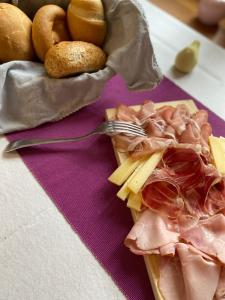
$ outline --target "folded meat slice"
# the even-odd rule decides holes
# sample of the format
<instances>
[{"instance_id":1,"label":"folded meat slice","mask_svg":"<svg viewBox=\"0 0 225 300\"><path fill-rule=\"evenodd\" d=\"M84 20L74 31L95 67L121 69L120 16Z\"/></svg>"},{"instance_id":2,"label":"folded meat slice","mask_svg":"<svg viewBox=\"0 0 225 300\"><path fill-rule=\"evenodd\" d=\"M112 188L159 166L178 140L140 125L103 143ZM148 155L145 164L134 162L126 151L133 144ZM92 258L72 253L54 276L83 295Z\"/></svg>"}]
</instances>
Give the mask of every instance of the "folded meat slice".
<instances>
[{"instance_id":1,"label":"folded meat slice","mask_svg":"<svg viewBox=\"0 0 225 300\"><path fill-rule=\"evenodd\" d=\"M137 114L138 119L139 119L141 124L144 124L146 120L147 120L155 116L156 114L155 105L154 107L154 102L147 100L146 100L142 106L140 110Z\"/></svg>"},{"instance_id":2,"label":"folded meat slice","mask_svg":"<svg viewBox=\"0 0 225 300\"><path fill-rule=\"evenodd\" d=\"M168 125L172 126L178 135L185 131L186 127L186 125L190 117L190 114L188 109L186 105L182 104L180 104L175 108L171 106L165 106L157 110L158 114L166 121Z\"/></svg>"},{"instance_id":3,"label":"folded meat slice","mask_svg":"<svg viewBox=\"0 0 225 300\"><path fill-rule=\"evenodd\" d=\"M222 267L220 275L219 281L215 295L215 300L224 300L225 298L225 267Z\"/></svg>"},{"instance_id":4,"label":"folded meat slice","mask_svg":"<svg viewBox=\"0 0 225 300\"><path fill-rule=\"evenodd\" d=\"M208 112L205 110L199 109L201 110L199 110L195 113L193 114L191 118L192 118L192 120L196 122L196 123L199 127L199 128L203 127L201 126L208 122Z\"/></svg>"},{"instance_id":5,"label":"folded meat slice","mask_svg":"<svg viewBox=\"0 0 225 300\"><path fill-rule=\"evenodd\" d=\"M132 108L122 104L118 106L117 110L116 119L122 121L138 123L138 124L140 123L138 117L138 112L136 111Z\"/></svg>"},{"instance_id":6,"label":"folded meat slice","mask_svg":"<svg viewBox=\"0 0 225 300\"><path fill-rule=\"evenodd\" d=\"M191 300L212 300L218 285L220 273L220 265L211 259L211 258L204 255L193 247L182 243L178 243L176 247L177 252L180 259L182 272L184 283L185 289L186 299Z\"/></svg>"},{"instance_id":7,"label":"folded meat slice","mask_svg":"<svg viewBox=\"0 0 225 300\"><path fill-rule=\"evenodd\" d=\"M130 151L134 158L140 158L156 151L162 150L172 146L180 145L178 143L193 145L192 148L200 147L202 153L208 162L210 157L209 152L208 139L213 130L208 122L208 114L205 110L201 110L191 116L187 106L183 104L179 104L176 108L168 105L162 107L158 109L155 109L153 101L146 101L138 112L131 108L124 105L118 106L116 119L135 123L143 126L147 134L147 138L136 140L140 145L133 146L134 142L133 137L123 137L125 136L118 137L118 143L120 146L119 151ZM158 138L162 139L162 141L156 140ZM132 150L128 150L128 148L132 148Z\"/></svg>"},{"instance_id":8,"label":"folded meat slice","mask_svg":"<svg viewBox=\"0 0 225 300\"><path fill-rule=\"evenodd\" d=\"M179 142L181 143L198 144L202 146L202 152L208 159L209 149L209 145L208 143L209 137L212 133L212 129L210 124L208 122L208 115L207 111L204 110L200 110L193 115L192 115L186 127L186 130L182 132L182 133L179 138Z\"/></svg>"},{"instance_id":9,"label":"folded meat slice","mask_svg":"<svg viewBox=\"0 0 225 300\"><path fill-rule=\"evenodd\" d=\"M165 121L161 118L157 116L156 118L150 118L147 120L146 120L144 128L145 128L145 131L149 137L161 137L159 138L165 137L165 132L167 125ZM170 131L170 137L174 138L174 134L172 137L172 131ZM167 129L167 135L168 137L168 133L169 129Z\"/></svg>"},{"instance_id":10,"label":"folded meat slice","mask_svg":"<svg viewBox=\"0 0 225 300\"><path fill-rule=\"evenodd\" d=\"M145 156L150 155L155 152L163 151L169 147L175 144L174 140L170 139L155 137L151 137L145 138L139 137L129 145L127 149L130 153L130 156L134 159L140 159Z\"/></svg>"},{"instance_id":11,"label":"folded meat slice","mask_svg":"<svg viewBox=\"0 0 225 300\"><path fill-rule=\"evenodd\" d=\"M209 191L206 201L205 206L210 215L213 215L225 209L225 178L223 177L219 182L213 185Z\"/></svg>"},{"instance_id":12,"label":"folded meat slice","mask_svg":"<svg viewBox=\"0 0 225 300\"><path fill-rule=\"evenodd\" d=\"M171 218L175 218L179 215L182 210L184 206L184 202L180 196L180 192L179 187L176 182L171 175L170 169L166 168L162 168L160 169L156 169L150 177L146 183L144 188L142 192L143 204L148 207L157 212L160 212Z\"/></svg>"},{"instance_id":13,"label":"folded meat slice","mask_svg":"<svg viewBox=\"0 0 225 300\"><path fill-rule=\"evenodd\" d=\"M190 214L199 216L210 214L206 205L208 195L215 183L216 183L221 179L216 168L212 165L205 163L200 155L191 149L173 148L175 149L170 148L163 157L164 164L173 171L175 175L172 176L179 186L182 196L185 200L185 205Z\"/></svg>"},{"instance_id":14,"label":"folded meat slice","mask_svg":"<svg viewBox=\"0 0 225 300\"><path fill-rule=\"evenodd\" d=\"M181 264L178 256L172 257L168 257L162 256L161 258L160 256L159 272L160 274L159 281L158 285L162 295L165 300L190 300L192 299L187 299L185 293L185 289L182 271L181 266Z\"/></svg>"},{"instance_id":15,"label":"folded meat slice","mask_svg":"<svg viewBox=\"0 0 225 300\"><path fill-rule=\"evenodd\" d=\"M182 190L186 191L187 189L191 189L197 187L202 180L202 177L205 173L204 167L200 157L195 151L191 149L177 148L171 148L164 154L163 159L164 164L175 173L173 177L178 183Z\"/></svg>"},{"instance_id":16,"label":"folded meat slice","mask_svg":"<svg viewBox=\"0 0 225 300\"><path fill-rule=\"evenodd\" d=\"M159 287L164 299L169 300L212 300L218 285L220 273L220 265L215 263L211 258L205 255L190 245L187 245L179 242L176 246L177 255L173 257L160 257L160 272Z\"/></svg>"},{"instance_id":17,"label":"folded meat slice","mask_svg":"<svg viewBox=\"0 0 225 300\"><path fill-rule=\"evenodd\" d=\"M225 216L221 214L218 214L204 220L200 221L194 226L189 229L185 230L181 230L180 234L180 238L181 238L188 243L192 244L195 248L200 250L205 253L217 259L222 263L225 264L225 250L224 252L225 246Z\"/></svg>"},{"instance_id":18,"label":"folded meat slice","mask_svg":"<svg viewBox=\"0 0 225 300\"><path fill-rule=\"evenodd\" d=\"M152 154L152 153L165 150L168 146L173 145L175 144L174 140L170 139L163 138L157 137L131 137L124 135L115 135L117 136L113 137L115 147L120 151L123 152L130 152L130 156L134 159L140 159L144 157Z\"/></svg>"},{"instance_id":19,"label":"folded meat slice","mask_svg":"<svg viewBox=\"0 0 225 300\"><path fill-rule=\"evenodd\" d=\"M176 131L179 136L182 132L184 132L186 128L186 124L187 124L190 118L190 114L187 106L183 104L178 104L180 105L177 105L172 118L169 123Z\"/></svg>"},{"instance_id":20,"label":"folded meat slice","mask_svg":"<svg viewBox=\"0 0 225 300\"><path fill-rule=\"evenodd\" d=\"M156 253L160 254L160 247L167 245L169 245L169 251L164 248L164 252L165 251L170 253L174 251L171 248L174 244L178 242L178 233L174 231L173 224L167 219L163 217L159 214L154 212L149 209L147 209L141 213L140 217L131 230L126 238L124 243L130 250L132 252L138 255L142 255Z\"/></svg>"},{"instance_id":21,"label":"folded meat slice","mask_svg":"<svg viewBox=\"0 0 225 300\"><path fill-rule=\"evenodd\" d=\"M201 217L209 214L208 209L209 205L204 205L208 203L207 199L209 192L215 183L220 179L217 170L211 165L206 165L201 158L202 157L193 150L189 148L169 148L163 156L162 160L163 164L160 169L156 169L147 181L142 192L143 202L146 206L156 211L163 213L172 218L178 217L181 212L186 213L186 211L193 216ZM225 205L225 201L220 203L220 208L223 208L222 204ZM213 207L211 203L209 207Z\"/></svg>"}]
</instances>

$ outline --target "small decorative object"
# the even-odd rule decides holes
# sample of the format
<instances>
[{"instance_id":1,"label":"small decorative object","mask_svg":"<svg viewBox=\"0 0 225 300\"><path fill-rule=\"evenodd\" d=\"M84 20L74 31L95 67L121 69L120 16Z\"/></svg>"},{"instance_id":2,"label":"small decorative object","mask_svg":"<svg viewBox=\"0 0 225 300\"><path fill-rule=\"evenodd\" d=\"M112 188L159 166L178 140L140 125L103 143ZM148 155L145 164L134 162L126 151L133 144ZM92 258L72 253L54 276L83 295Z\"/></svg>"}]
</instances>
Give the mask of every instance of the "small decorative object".
<instances>
[{"instance_id":1,"label":"small decorative object","mask_svg":"<svg viewBox=\"0 0 225 300\"><path fill-rule=\"evenodd\" d=\"M192 42L190 46L186 47L179 52L176 57L175 62L175 68L179 71L184 73L188 73L192 71L192 69L196 66L198 62L199 54L200 42L196 40Z\"/></svg>"},{"instance_id":2,"label":"small decorative object","mask_svg":"<svg viewBox=\"0 0 225 300\"><path fill-rule=\"evenodd\" d=\"M221 46L225 48L225 18L223 19L219 22L219 27L217 32L214 38L214 41Z\"/></svg>"},{"instance_id":3,"label":"small decorative object","mask_svg":"<svg viewBox=\"0 0 225 300\"><path fill-rule=\"evenodd\" d=\"M225 0L200 0L199 2L198 13L198 17L202 23L209 25L214 25L218 23L219 21L225 17Z\"/></svg>"}]
</instances>

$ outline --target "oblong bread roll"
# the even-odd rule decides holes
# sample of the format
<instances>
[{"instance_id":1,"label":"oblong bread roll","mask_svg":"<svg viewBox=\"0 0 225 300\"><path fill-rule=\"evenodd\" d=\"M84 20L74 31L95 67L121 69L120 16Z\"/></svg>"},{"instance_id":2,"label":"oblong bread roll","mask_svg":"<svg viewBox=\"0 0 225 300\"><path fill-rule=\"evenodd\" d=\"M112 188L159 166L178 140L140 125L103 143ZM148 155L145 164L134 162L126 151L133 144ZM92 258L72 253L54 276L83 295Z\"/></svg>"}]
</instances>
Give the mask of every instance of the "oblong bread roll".
<instances>
[{"instance_id":1,"label":"oblong bread roll","mask_svg":"<svg viewBox=\"0 0 225 300\"><path fill-rule=\"evenodd\" d=\"M3 63L14 60L26 60L31 61L35 59L35 53L32 44L31 32L32 30L32 21L18 8L10 4L4 3L0 3L0 62Z\"/></svg>"},{"instance_id":2,"label":"oblong bread roll","mask_svg":"<svg viewBox=\"0 0 225 300\"><path fill-rule=\"evenodd\" d=\"M106 55L102 49L90 43L79 41L75 41L71 42L62 42L50 48L46 54L45 59L45 67L48 74L52 77L56 78L60 78L80 73L96 71L103 68L106 62Z\"/></svg>"},{"instance_id":3,"label":"oblong bread roll","mask_svg":"<svg viewBox=\"0 0 225 300\"><path fill-rule=\"evenodd\" d=\"M101 0L72 0L68 7L67 12L67 19L69 30L73 40L79 40L89 42L94 44L98 46L102 46L105 38L106 32L106 22L104 19L104 9Z\"/></svg>"},{"instance_id":4,"label":"oblong bread roll","mask_svg":"<svg viewBox=\"0 0 225 300\"><path fill-rule=\"evenodd\" d=\"M70 40L70 36L67 25L66 12L60 7L56 5L50 5L46 5L40 8L35 15L33 20L32 31L32 37L35 50L40 60L44 62L46 52L54 45L62 41L66 41Z\"/></svg>"}]
</instances>

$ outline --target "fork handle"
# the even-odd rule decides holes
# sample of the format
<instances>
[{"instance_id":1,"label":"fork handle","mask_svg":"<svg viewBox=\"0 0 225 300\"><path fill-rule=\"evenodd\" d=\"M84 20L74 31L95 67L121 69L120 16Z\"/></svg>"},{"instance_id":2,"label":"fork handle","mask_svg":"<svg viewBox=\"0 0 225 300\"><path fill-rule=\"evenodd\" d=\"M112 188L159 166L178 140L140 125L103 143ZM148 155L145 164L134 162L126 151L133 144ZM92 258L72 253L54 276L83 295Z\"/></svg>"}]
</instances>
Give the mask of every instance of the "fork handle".
<instances>
[{"instance_id":1,"label":"fork handle","mask_svg":"<svg viewBox=\"0 0 225 300\"><path fill-rule=\"evenodd\" d=\"M74 142L82 140L87 138L92 135L97 134L99 133L95 131L92 132L87 134L79 137L71 138L66 138L40 139L21 140L17 140L10 142L7 146L4 151L6 152L10 152L15 150L24 148L32 146L40 145L57 143L66 142Z\"/></svg>"}]
</instances>

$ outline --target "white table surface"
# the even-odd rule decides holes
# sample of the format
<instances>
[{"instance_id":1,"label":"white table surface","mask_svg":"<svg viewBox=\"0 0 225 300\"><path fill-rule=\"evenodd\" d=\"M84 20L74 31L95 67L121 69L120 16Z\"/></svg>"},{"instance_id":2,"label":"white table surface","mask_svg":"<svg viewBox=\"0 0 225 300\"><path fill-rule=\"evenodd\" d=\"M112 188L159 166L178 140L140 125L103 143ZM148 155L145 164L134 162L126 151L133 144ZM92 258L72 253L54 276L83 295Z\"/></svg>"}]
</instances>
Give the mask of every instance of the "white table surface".
<instances>
[{"instance_id":1,"label":"white table surface","mask_svg":"<svg viewBox=\"0 0 225 300\"><path fill-rule=\"evenodd\" d=\"M87 249L78 236L72 229L34 178L17 154L10 154L10 160L3 154L3 150L6 145L6 139L1 136L0 141L0 300L92 300L121 300L126 298L94 257ZM204 37L155 7L145 0L140 0L150 24L150 30L153 44L158 62L164 74L219 115L225 120L225 50L214 44ZM195 39L201 40L200 62L192 74L180 77L173 73L172 66L176 52Z\"/></svg>"}]
</instances>

